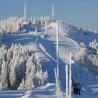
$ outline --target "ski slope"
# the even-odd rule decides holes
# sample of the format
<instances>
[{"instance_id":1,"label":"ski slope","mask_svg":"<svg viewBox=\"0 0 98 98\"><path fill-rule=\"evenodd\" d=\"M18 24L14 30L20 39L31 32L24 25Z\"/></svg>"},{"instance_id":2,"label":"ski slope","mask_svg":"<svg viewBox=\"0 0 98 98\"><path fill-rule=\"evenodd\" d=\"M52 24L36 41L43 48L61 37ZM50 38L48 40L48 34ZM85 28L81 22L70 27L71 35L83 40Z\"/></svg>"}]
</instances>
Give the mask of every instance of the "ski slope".
<instances>
[{"instance_id":1,"label":"ski slope","mask_svg":"<svg viewBox=\"0 0 98 98\"><path fill-rule=\"evenodd\" d=\"M55 83L54 68L56 68L56 23L52 23L50 24L45 26L43 31L33 31L28 33L22 34L6 34L3 38L3 44L8 45L9 47L14 43L15 45L15 43L19 44L19 43L23 45L32 44L34 48L35 54L38 59L39 57L41 61L43 66L42 67L44 71L48 70L48 82L52 84L46 85L46 87L36 89L27 91L0 91L0 98L22 98L57 98L55 94ZM71 51L72 55L72 56L79 52L79 43L84 42L87 46L91 40L92 42L96 36L96 39L98 35L90 33L91 34L85 35L84 36L84 32L79 31L75 29L74 29L67 25L62 23L63 22L58 22L59 26L59 57L60 75L61 87L63 92L65 93L65 65L68 64L69 64L69 55ZM81 96L79 96L73 95L73 98L97 98L98 96L98 77L89 71L87 68L81 67L77 64L76 63L72 64L72 75L74 79L75 80L80 82L82 86ZM65 96L63 97L65 98Z\"/></svg>"}]
</instances>

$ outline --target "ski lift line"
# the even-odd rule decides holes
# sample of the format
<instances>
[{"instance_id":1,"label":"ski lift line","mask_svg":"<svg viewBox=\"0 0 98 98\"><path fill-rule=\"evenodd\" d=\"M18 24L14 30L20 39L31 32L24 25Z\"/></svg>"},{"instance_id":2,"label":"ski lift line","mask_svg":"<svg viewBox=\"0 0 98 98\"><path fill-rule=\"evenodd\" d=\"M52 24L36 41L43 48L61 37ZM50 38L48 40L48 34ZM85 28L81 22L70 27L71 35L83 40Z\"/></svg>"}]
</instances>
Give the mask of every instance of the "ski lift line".
<instances>
[{"instance_id":1,"label":"ski lift line","mask_svg":"<svg viewBox=\"0 0 98 98\"><path fill-rule=\"evenodd\" d=\"M56 60L57 68L56 77L56 81L57 87L56 85L57 89L57 94L59 90L60 91L59 85L60 87L59 82L59 65L58 67L59 61L58 62L59 58L58 60L59 53L59 49L58 44L59 39L57 38L59 37L58 32L59 34L58 27L58 23L57 26L57 30L56 41L58 42L56 42L57 56L57 62ZM71 80L70 76L71 78L71 62L72 64L71 59L71 52L70 54L70 67L69 71L70 69L69 77L69 81L70 79L69 84L69 90L68 88L69 92L69 96L71 97L71 85L72 87L71 82L72 84ZM46 55L48 54L41 48ZM58 95L56 96L59 98ZM38 46L40 45L38 44L37 42ZM47 56L50 57L50 55ZM38 40L37 41L38 43Z\"/></svg>"}]
</instances>

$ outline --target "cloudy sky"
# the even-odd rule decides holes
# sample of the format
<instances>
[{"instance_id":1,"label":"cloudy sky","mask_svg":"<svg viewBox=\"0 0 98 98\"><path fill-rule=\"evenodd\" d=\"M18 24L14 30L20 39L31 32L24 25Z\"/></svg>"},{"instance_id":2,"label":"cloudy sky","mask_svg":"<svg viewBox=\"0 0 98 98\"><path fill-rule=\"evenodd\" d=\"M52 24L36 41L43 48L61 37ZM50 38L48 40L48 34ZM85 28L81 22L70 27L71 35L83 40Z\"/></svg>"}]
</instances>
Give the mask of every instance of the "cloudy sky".
<instances>
[{"instance_id":1,"label":"cloudy sky","mask_svg":"<svg viewBox=\"0 0 98 98\"><path fill-rule=\"evenodd\" d=\"M67 23L69 24L76 25L85 29L87 29L92 28L90 29L94 30L96 29L98 33L98 0L54 0L55 8L55 18L60 20L61 19ZM4 19L10 16L17 16L19 17L23 16L23 10L24 0L0 0L0 19ZM33 17L47 16L51 16L51 10L52 0L27 0L27 8L28 12L27 13L28 17L32 16Z\"/></svg>"}]
</instances>

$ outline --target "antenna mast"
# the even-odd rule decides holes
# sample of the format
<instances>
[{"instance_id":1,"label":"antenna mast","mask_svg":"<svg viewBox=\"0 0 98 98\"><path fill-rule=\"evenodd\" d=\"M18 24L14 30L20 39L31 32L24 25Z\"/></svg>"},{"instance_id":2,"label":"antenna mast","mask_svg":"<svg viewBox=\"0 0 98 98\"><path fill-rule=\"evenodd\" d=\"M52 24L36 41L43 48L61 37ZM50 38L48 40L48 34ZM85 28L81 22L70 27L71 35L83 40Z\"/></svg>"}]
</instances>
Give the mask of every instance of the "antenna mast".
<instances>
[{"instance_id":1,"label":"antenna mast","mask_svg":"<svg viewBox=\"0 0 98 98\"><path fill-rule=\"evenodd\" d=\"M54 0L52 0L52 18L54 21Z\"/></svg>"},{"instance_id":2,"label":"antenna mast","mask_svg":"<svg viewBox=\"0 0 98 98\"><path fill-rule=\"evenodd\" d=\"M26 0L24 0L24 17L28 16L27 15L26 16L27 12Z\"/></svg>"}]
</instances>

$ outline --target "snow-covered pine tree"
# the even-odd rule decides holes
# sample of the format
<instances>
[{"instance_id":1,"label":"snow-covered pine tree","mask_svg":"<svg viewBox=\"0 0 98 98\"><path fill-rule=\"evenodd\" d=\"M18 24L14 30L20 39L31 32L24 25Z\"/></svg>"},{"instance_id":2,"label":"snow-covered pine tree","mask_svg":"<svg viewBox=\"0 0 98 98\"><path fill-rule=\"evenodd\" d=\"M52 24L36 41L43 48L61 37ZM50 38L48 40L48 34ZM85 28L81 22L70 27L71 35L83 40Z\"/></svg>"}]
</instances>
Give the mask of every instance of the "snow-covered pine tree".
<instances>
[{"instance_id":1,"label":"snow-covered pine tree","mask_svg":"<svg viewBox=\"0 0 98 98\"><path fill-rule=\"evenodd\" d=\"M35 74L35 66L32 62L32 58L30 56L28 60L27 59L26 68L26 74L25 79L22 80L22 83L20 85L18 89L22 88L20 89L24 88L26 89L30 89L34 88L33 82L33 78ZM23 81L24 80L24 83ZM24 86L24 87L23 88L23 86Z\"/></svg>"},{"instance_id":2,"label":"snow-covered pine tree","mask_svg":"<svg viewBox=\"0 0 98 98\"><path fill-rule=\"evenodd\" d=\"M13 61L11 65L10 63L10 78L9 76L10 80L10 83L11 89L15 89L16 77L16 66L14 62Z\"/></svg>"},{"instance_id":3,"label":"snow-covered pine tree","mask_svg":"<svg viewBox=\"0 0 98 98\"><path fill-rule=\"evenodd\" d=\"M3 90L9 89L8 88L8 81L7 76L8 78L8 72L7 65L4 59L3 61L1 74L1 82L0 89Z\"/></svg>"}]
</instances>

